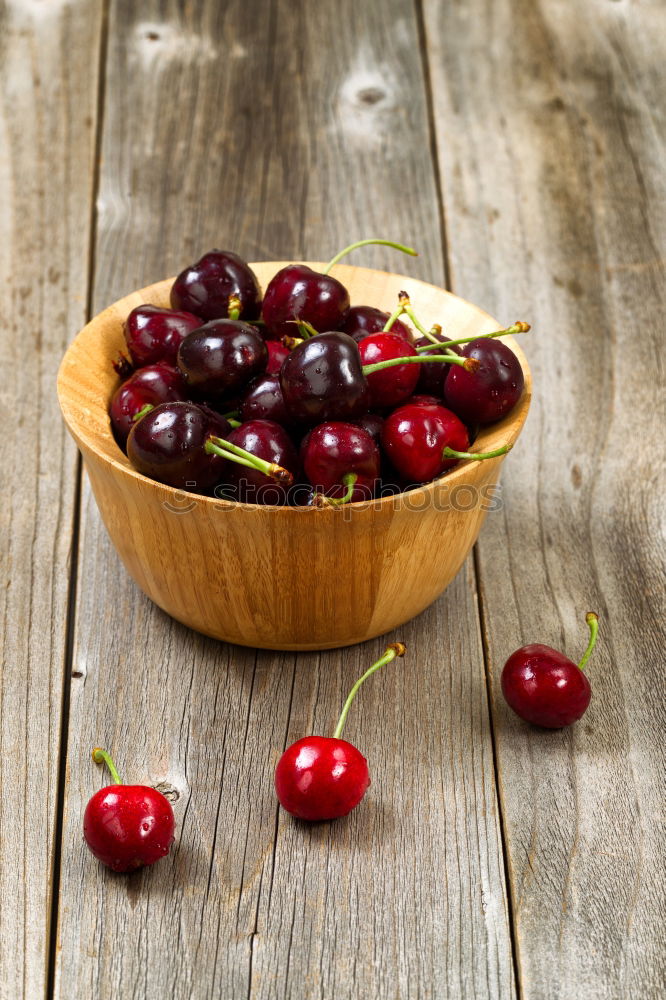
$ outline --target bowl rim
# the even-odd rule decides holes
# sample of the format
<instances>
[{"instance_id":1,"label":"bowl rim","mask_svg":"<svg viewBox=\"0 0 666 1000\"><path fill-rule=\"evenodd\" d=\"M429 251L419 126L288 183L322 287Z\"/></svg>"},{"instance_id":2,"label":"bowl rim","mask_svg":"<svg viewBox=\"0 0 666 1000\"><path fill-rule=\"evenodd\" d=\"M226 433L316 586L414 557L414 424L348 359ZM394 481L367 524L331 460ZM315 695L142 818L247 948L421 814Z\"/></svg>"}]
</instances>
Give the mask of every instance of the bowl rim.
<instances>
[{"instance_id":1,"label":"bowl rim","mask_svg":"<svg viewBox=\"0 0 666 1000\"><path fill-rule=\"evenodd\" d=\"M161 490L174 491L207 507L271 512L284 517L315 510L320 514L335 514L343 510L370 510L374 512L396 505L405 506L405 498L410 497L410 507L420 497L432 499L443 486L447 489L459 482L469 485L467 472L481 463L463 459L449 471L436 479L399 493L350 503L340 507L327 505L321 508L253 504L213 497L175 488L145 476L133 468L115 441L106 409L105 436L118 453L118 458L99 449L97 431L91 432L88 424L79 420L70 399L71 389L65 384L71 377L72 356L79 345L97 331L98 326L112 314L120 320L120 315L127 316L138 304L149 304L152 297L163 296L175 279L175 275L150 284L116 300L89 320L67 347L57 372L57 396L64 421L79 447L83 446L122 476ZM499 338L516 354L524 374L524 390L518 402L510 413L500 421L481 429L472 448L485 441L488 446L479 450L493 450L506 444L514 445L525 423L532 396L532 376L526 355L513 336ZM467 306L496 329L502 326L487 312L468 300L434 284L399 273L352 265L336 265L336 272L355 274L361 272L398 280L402 284L423 286ZM274 273L294 261L249 261L250 268L275 267ZM318 261L301 261L314 269L325 267L326 263ZM502 461L507 455L488 460L492 464Z\"/></svg>"}]
</instances>

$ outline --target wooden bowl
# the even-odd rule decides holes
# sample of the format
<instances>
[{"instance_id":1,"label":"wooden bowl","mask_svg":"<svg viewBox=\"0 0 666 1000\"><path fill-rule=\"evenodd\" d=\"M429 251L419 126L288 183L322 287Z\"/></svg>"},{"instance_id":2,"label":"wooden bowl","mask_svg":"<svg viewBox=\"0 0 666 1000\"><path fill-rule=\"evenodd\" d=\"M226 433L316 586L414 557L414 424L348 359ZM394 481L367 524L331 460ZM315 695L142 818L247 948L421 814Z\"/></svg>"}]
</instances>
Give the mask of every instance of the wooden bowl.
<instances>
[{"instance_id":1,"label":"wooden bowl","mask_svg":"<svg viewBox=\"0 0 666 1000\"><path fill-rule=\"evenodd\" d=\"M397 496L335 508L269 508L202 497L159 484L134 471L112 436L107 408L118 379L110 363L125 346L122 325L130 310L144 302L168 307L172 278L128 295L97 315L77 336L64 356L58 375L58 395L65 422L80 449L104 523L131 577L160 608L191 628L229 642L265 648L303 650L328 648L362 642L397 627L425 609L455 577L475 542L497 484L502 458L461 462L444 478ZM501 325L477 307L437 287L404 276L351 266L339 266L335 272L349 290L352 303L367 303L391 312L401 289L408 291L418 315L427 323L440 322L451 339L496 330ZM526 358L513 338L506 338L525 372L525 391L518 405L505 420L481 432L472 449L484 452L516 441L528 412L532 384ZM252 265L263 287L284 262L264 262Z\"/></svg>"}]
</instances>

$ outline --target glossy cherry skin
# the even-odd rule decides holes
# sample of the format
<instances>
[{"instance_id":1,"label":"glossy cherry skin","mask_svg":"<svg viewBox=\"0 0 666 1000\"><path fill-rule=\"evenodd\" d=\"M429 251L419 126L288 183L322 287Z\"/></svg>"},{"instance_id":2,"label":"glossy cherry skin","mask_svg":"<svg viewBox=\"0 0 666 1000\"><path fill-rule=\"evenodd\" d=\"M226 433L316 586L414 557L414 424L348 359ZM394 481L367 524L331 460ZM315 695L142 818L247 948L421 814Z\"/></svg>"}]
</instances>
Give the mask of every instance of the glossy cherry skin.
<instances>
[{"instance_id":1,"label":"glossy cherry skin","mask_svg":"<svg viewBox=\"0 0 666 1000\"><path fill-rule=\"evenodd\" d=\"M346 475L352 473L357 476L350 502L370 499L374 494L380 477L380 451L372 436L361 427L346 422L327 422L316 427L308 434L301 451L305 475L316 490L331 498L345 497L347 488L342 479Z\"/></svg>"},{"instance_id":2,"label":"glossy cherry skin","mask_svg":"<svg viewBox=\"0 0 666 1000\"><path fill-rule=\"evenodd\" d=\"M297 329L293 321L297 319L307 321L319 332L338 330L345 319L350 305L348 291L336 278L316 272L304 264L293 264L281 269L270 281L265 292L262 313L267 330L274 339L297 335Z\"/></svg>"},{"instance_id":3,"label":"glossy cherry skin","mask_svg":"<svg viewBox=\"0 0 666 1000\"><path fill-rule=\"evenodd\" d=\"M449 366L438 364L426 364L417 366L419 375L416 387L416 393L434 395L441 401L443 397L443 377L449 370ZM431 342L429 338L421 337L416 342L415 347L425 347L430 345L430 349L416 352L420 354L442 353L441 349ZM448 339L442 334L434 334L441 343ZM450 349L460 356L462 350L455 346Z\"/></svg>"},{"instance_id":4,"label":"glossy cherry skin","mask_svg":"<svg viewBox=\"0 0 666 1000\"><path fill-rule=\"evenodd\" d=\"M133 426L133 418L147 404L156 406L164 402L183 401L187 398L187 389L181 373L175 368L162 362L135 371L118 389L112 397L109 409L111 423L116 437L121 447L125 447L128 436Z\"/></svg>"},{"instance_id":5,"label":"glossy cherry skin","mask_svg":"<svg viewBox=\"0 0 666 1000\"><path fill-rule=\"evenodd\" d=\"M502 692L509 706L523 719L533 724L547 728L561 728L578 720L585 713L591 698L591 688L588 678L578 666L562 653L546 645L540 644L531 644L520 648L511 655L504 666L501 677Z\"/></svg>"},{"instance_id":6,"label":"glossy cherry skin","mask_svg":"<svg viewBox=\"0 0 666 1000\"><path fill-rule=\"evenodd\" d=\"M358 346L347 334L339 332L327 332L305 340L291 351L280 371L280 380L285 401L288 411L295 422L310 426L332 420L348 421L361 416L368 411L370 398L368 384L363 372Z\"/></svg>"},{"instance_id":7,"label":"glossy cherry skin","mask_svg":"<svg viewBox=\"0 0 666 1000\"><path fill-rule=\"evenodd\" d=\"M227 460L215 454L208 454L204 449L209 436L227 437L231 428L222 416L204 406L186 402L161 404L135 423L127 443L127 454L132 465L145 476L175 488L197 493L208 493L222 479L226 471Z\"/></svg>"},{"instance_id":8,"label":"glossy cherry skin","mask_svg":"<svg viewBox=\"0 0 666 1000\"><path fill-rule=\"evenodd\" d=\"M379 445L381 441L381 433L384 421L383 417L375 413L368 413L351 422L366 431L372 437L375 442Z\"/></svg>"},{"instance_id":9,"label":"glossy cherry skin","mask_svg":"<svg viewBox=\"0 0 666 1000\"><path fill-rule=\"evenodd\" d=\"M256 376L265 370L268 359L266 343L254 327L246 323L227 319L218 319L210 322L191 333L181 343L178 353L178 365L190 390L200 398L215 398L230 394L242 388Z\"/></svg>"},{"instance_id":10,"label":"glossy cherry skin","mask_svg":"<svg viewBox=\"0 0 666 1000\"><path fill-rule=\"evenodd\" d=\"M263 374L251 382L246 389L239 404L239 413L240 419L243 423L257 419L269 420L286 427L291 427L293 422L287 410L282 391L279 375Z\"/></svg>"},{"instance_id":11,"label":"glossy cherry skin","mask_svg":"<svg viewBox=\"0 0 666 1000\"><path fill-rule=\"evenodd\" d=\"M463 356L477 359L481 365L476 372L468 372L460 366L447 366L443 384L445 402L464 422L473 425L485 426L500 420L510 412L521 397L524 386L524 376L519 362L513 351L497 339L480 338L466 345L462 352Z\"/></svg>"},{"instance_id":12,"label":"glossy cherry skin","mask_svg":"<svg viewBox=\"0 0 666 1000\"><path fill-rule=\"evenodd\" d=\"M289 353L289 349L283 345L280 341L272 340L265 340L268 355L268 362L266 368L267 374L278 374L282 365Z\"/></svg>"},{"instance_id":13,"label":"glossy cherry skin","mask_svg":"<svg viewBox=\"0 0 666 1000\"><path fill-rule=\"evenodd\" d=\"M441 405L417 404L404 404L386 418L382 432L382 444L387 456L403 481L411 483L429 482L457 463L456 458L443 458L443 448L448 447L458 451L466 451L469 445L467 429L457 416Z\"/></svg>"},{"instance_id":14,"label":"glossy cherry skin","mask_svg":"<svg viewBox=\"0 0 666 1000\"><path fill-rule=\"evenodd\" d=\"M140 305L130 313L124 325L124 335L132 361L137 368L164 361L175 366L179 346L186 335L202 325L201 319L191 313L160 308L152 305Z\"/></svg>"},{"instance_id":15,"label":"glossy cherry skin","mask_svg":"<svg viewBox=\"0 0 666 1000\"><path fill-rule=\"evenodd\" d=\"M288 470L295 479L300 471L299 458L295 447L289 435L281 425L268 420L252 420L233 430L227 437L231 443L243 448L251 454ZM282 485L260 471L227 461L221 491L225 497L231 496L239 502L279 506L285 505L288 501L288 487Z\"/></svg>"},{"instance_id":16,"label":"glossy cherry skin","mask_svg":"<svg viewBox=\"0 0 666 1000\"><path fill-rule=\"evenodd\" d=\"M116 872L130 872L140 867L150 865L167 855L174 840L175 821L171 805L165 796L151 786L137 785L110 785L101 789L92 796L86 807L83 824L84 838L92 853L103 863Z\"/></svg>"},{"instance_id":17,"label":"glossy cherry skin","mask_svg":"<svg viewBox=\"0 0 666 1000\"><path fill-rule=\"evenodd\" d=\"M382 332L389 318L389 314L371 306L351 306L348 312L347 316L340 329L350 335L357 343L370 334ZM398 319L394 321L390 332L412 344L412 337L410 329Z\"/></svg>"},{"instance_id":18,"label":"glossy cherry skin","mask_svg":"<svg viewBox=\"0 0 666 1000\"><path fill-rule=\"evenodd\" d=\"M278 763L275 774L275 787L278 799L285 810L298 818L310 821L330 820L344 816L359 804L371 782L366 758L350 743L342 739L311 736L299 740L286 749Z\"/></svg>"},{"instance_id":19,"label":"glossy cherry skin","mask_svg":"<svg viewBox=\"0 0 666 1000\"><path fill-rule=\"evenodd\" d=\"M174 309L190 311L205 321L227 317L229 313L229 300L232 295L237 296L241 303L240 319L257 319L261 309L261 291L256 277L245 261L235 253L214 249L205 254L195 263L183 270L174 281L171 292L171 304Z\"/></svg>"},{"instance_id":20,"label":"glossy cherry skin","mask_svg":"<svg viewBox=\"0 0 666 1000\"><path fill-rule=\"evenodd\" d=\"M404 401L413 393L419 378L419 368L427 365L408 364L403 366L399 365L367 375L367 380L370 391L370 405L372 409L385 409L397 406ZM364 338L358 345L361 361L363 366L400 358L417 356L415 349L403 339L391 333L377 333Z\"/></svg>"}]
</instances>

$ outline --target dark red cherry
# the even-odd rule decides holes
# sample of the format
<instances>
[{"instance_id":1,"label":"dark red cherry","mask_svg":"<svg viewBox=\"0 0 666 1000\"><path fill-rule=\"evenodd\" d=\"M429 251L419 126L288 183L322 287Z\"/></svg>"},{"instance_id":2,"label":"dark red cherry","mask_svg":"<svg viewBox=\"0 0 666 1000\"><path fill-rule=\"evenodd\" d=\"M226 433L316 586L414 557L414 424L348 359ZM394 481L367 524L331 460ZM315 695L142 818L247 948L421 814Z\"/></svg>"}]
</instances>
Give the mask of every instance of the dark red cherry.
<instances>
[{"instance_id":1,"label":"dark red cherry","mask_svg":"<svg viewBox=\"0 0 666 1000\"><path fill-rule=\"evenodd\" d=\"M507 346L497 339L480 338L464 346L462 356L477 359L480 368L472 372L458 366L446 366L443 386L446 405L452 409L466 423L484 426L500 420L510 412L521 397L524 386L524 376L518 359Z\"/></svg>"},{"instance_id":2,"label":"dark red cherry","mask_svg":"<svg viewBox=\"0 0 666 1000\"><path fill-rule=\"evenodd\" d=\"M346 422L327 422L316 427L309 433L301 451L305 475L318 492L330 499L351 502L370 499L374 494L380 476L380 451L372 436L362 428Z\"/></svg>"},{"instance_id":3,"label":"dark red cherry","mask_svg":"<svg viewBox=\"0 0 666 1000\"><path fill-rule=\"evenodd\" d=\"M270 375L279 373L282 364L289 353L289 349L279 341L273 340L265 340L266 346L268 353L268 361L266 369L266 373Z\"/></svg>"},{"instance_id":4,"label":"dark red cherry","mask_svg":"<svg viewBox=\"0 0 666 1000\"><path fill-rule=\"evenodd\" d=\"M341 328L342 331L348 333L357 343L370 334L382 332L389 319L389 314L372 306L360 305L351 307ZM399 320L395 320L389 332L400 337L411 344L413 340L410 328Z\"/></svg>"},{"instance_id":5,"label":"dark red cherry","mask_svg":"<svg viewBox=\"0 0 666 1000\"><path fill-rule=\"evenodd\" d=\"M181 373L175 368L163 362L136 370L113 394L109 408L111 422L117 441L124 448L135 417L148 404L156 406L163 402L184 401L187 397L187 390Z\"/></svg>"},{"instance_id":6,"label":"dark red cherry","mask_svg":"<svg viewBox=\"0 0 666 1000\"><path fill-rule=\"evenodd\" d=\"M418 381L420 368L442 366L430 364L416 365L408 365L391 367L374 373L367 376L370 393L370 404L372 409L385 409L396 406L408 398L413 392ZM357 345L363 366L404 357L416 357L417 353L413 347L402 338L391 333L376 333L365 338Z\"/></svg>"},{"instance_id":7,"label":"dark red cherry","mask_svg":"<svg viewBox=\"0 0 666 1000\"><path fill-rule=\"evenodd\" d=\"M588 706L591 698L591 686L583 670L596 642L598 627L598 616L591 611L585 618L590 630L590 642L581 663L577 665L562 653L546 645L532 644L521 647L510 656L503 669L501 679L502 692L508 704L523 719L533 724L547 728L560 728L571 724L581 718Z\"/></svg>"},{"instance_id":8,"label":"dark red cherry","mask_svg":"<svg viewBox=\"0 0 666 1000\"><path fill-rule=\"evenodd\" d=\"M218 319L210 322L191 333L181 343L178 353L178 365L189 388L199 397L215 398L231 394L244 387L252 379L265 370L268 358L266 343L254 327L246 323L229 319Z\"/></svg>"},{"instance_id":9,"label":"dark red cherry","mask_svg":"<svg viewBox=\"0 0 666 1000\"><path fill-rule=\"evenodd\" d=\"M404 405L442 406L442 400L434 396L426 394L415 394L405 401Z\"/></svg>"},{"instance_id":10,"label":"dark red cherry","mask_svg":"<svg viewBox=\"0 0 666 1000\"><path fill-rule=\"evenodd\" d=\"M162 361L175 365L179 346L186 335L202 325L201 319L191 313L161 308L151 305L140 305L130 313L124 325L124 334L128 349L134 365L138 368Z\"/></svg>"},{"instance_id":11,"label":"dark red cherry","mask_svg":"<svg viewBox=\"0 0 666 1000\"><path fill-rule=\"evenodd\" d=\"M378 669L406 651L403 643L395 643L388 647L385 653L355 684L348 697L332 738L310 736L299 740L288 748L279 760L275 773L275 788L279 802L286 811L303 820L316 821L335 819L347 814L360 803L371 782L367 760L354 745L341 738L349 707L362 683Z\"/></svg>"},{"instance_id":12,"label":"dark red cherry","mask_svg":"<svg viewBox=\"0 0 666 1000\"><path fill-rule=\"evenodd\" d=\"M197 262L183 270L174 281L171 292L171 304L174 309L189 311L207 321L229 316L229 298L236 295L240 300L240 319L252 319L259 318L261 307L261 291L256 277L246 262L235 253L214 249L203 255Z\"/></svg>"},{"instance_id":13,"label":"dark red cherry","mask_svg":"<svg viewBox=\"0 0 666 1000\"><path fill-rule=\"evenodd\" d=\"M133 466L145 476L173 487L197 493L208 493L221 481L228 466L224 458L205 451L206 442L212 436L224 439L232 429L223 417L206 407L187 402L161 404L151 411L134 425L127 443L127 454Z\"/></svg>"},{"instance_id":14,"label":"dark red cherry","mask_svg":"<svg viewBox=\"0 0 666 1000\"><path fill-rule=\"evenodd\" d=\"M416 386L416 393L434 395L441 403L443 395L443 377L450 367L428 364L418 366L419 376ZM433 344L429 338L424 336L418 339L415 344L415 348L427 348L417 353L424 354L432 354L441 353L442 349ZM441 343L447 339L441 334L431 332L431 336L436 336ZM462 353L460 348L453 346L449 349L459 355Z\"/></svg>"},{"instance_id":15,"label":"dark red cherry","mask_svg":"<svg viewBox=\"0 0 666 1000\"><path fill-rule=\"evenodd\" d=\"M287 411L278 374L263 374L250 383L241 399L239 407L240 420L244 422L258 419L272 421L286 427L292 426L292 420Z\"/></svg>"},{"instance_id":16,"label":"dark red cherry","mask_svg":"<svg viewBox=\"0 0 666 1000\"><path fill-rule=\"evenodd\" d=\"M126 785L121 782L113 762L107 752L96 747L92 755L96 763L107 762L114 783L101 789L92 796L86 807L83 823L84 838L90 850L101 862L117 872L131 872L140 867L151 865L168 854L174 839L175 822L172 807L167 798L155 788L145 785Z\"/></svg>"},{"instance_id":17,"label":"dark red cherry","mask_svg":"<svg viewBox=\"0 0 666 1000\"><path fill-rule=\"evenodd\" d=\"M358 346L347 334L339 332L325 332L304 341L294 348L284 362L280 372L280 380L287 410L294 421L310 426L332 420L351 420L364 414L369 408L369 386L363 373Z\"/></svg>"},{"instance_id":18,"label":"dark red cherry","mask_svg":"<svg viewBox=\"0 0 666 1000\"><path fill-rule=\"evenodd\" d=\"M381 432L383 426L384 420L379 414L373 413L368 413L351 422L356 426L360 427L368 433L378 445L380 444Z\"/></svg>"},{"instance_id":19,"label":"dark red cherry","mask_svg":"<svg viewBox=\"0 0 666 1000\"><path fill-rule=\"evenodd\" d=\"M457 460L444 457L444 448L449 447L464 453L469 445L467 431L464 425L456 415L442 406L412 404L401 406L386 418L382 432L382 445L390 461L404 481L414 483L428 482L440 475L446 469L456 464Z\"/></svg>"},{"instance_id":20,"label":"dark red cherry","mask_svg":"<svg viewBox=\"0 0 666 1000\"><path fill-rule=\"evenodd\" d=\"M345 287L336 278L317 272L305 264L293 264L281 269L270 281L265 292L262 310L263 319L272 338L280 339L284 336L294 336L296 328L294 321L298 319L308 322L319 332L335 330L344 323L349 305L349 296Z\"/></svg>"},{"instance_id":21,"label":"dark red cherry","mask_svg":"<svg viewBox=\"0 0 666 1000\"><path fill-rule=\"evenodd\" d=\"M229 462L224 474L224 496L245 503L281 506L288 502L288 489L292 479L298 475L300 464L296 449L286 430L277 423L267 420L252 420L231 431L227 439L228 444L238 446L257 458L288 471L292 475L284 485L258 470Z\"/></svg>"}]
</instances>

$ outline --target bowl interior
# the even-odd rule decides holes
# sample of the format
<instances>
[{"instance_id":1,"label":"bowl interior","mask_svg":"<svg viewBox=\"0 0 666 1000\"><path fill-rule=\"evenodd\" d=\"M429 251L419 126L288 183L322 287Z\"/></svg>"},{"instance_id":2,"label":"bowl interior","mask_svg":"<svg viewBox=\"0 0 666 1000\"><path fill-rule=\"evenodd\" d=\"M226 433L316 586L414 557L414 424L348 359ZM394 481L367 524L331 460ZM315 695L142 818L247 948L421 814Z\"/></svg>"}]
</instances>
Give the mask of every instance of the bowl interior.
<instances>
[{"instance_id":1,"label":"bowl interior","mask_svg":"<svg viewBox=\"0 0 666 1000\"><path fill-rule=\"evenodd\" d=\"M65 421L78 444L93 451L116 469L117 475L144 478L134 470L114 439L108 415L109 399L120 381L111 364L121 351L126 352L122 324L131 310L143 302L168 307L172 278L146 287L119 300L98 315L77 335L64 356L58 375L58 396ZM394 309L399 292L404 289L409 294L416 313L426 326L438 322L451 339L476 335L498 329L500 324L477 306L437 287L403 275L339 264L332 272L348 287L352 304L368 304L390 312ZM513 337L502 338L519 358L525 377L525 389L519 403L504 420L483 430L476 439L473 450L488 451L516 441L526 417L531 397L531 376L525 355ZM264 288L273 275L288 262L261 262L250 264ZM467 463L463 461L445 476L448 486L457 479L464 480ZM197 496L197 502L236 507L233 502ZM286 517L297 512L292 507L275 508L275 514ZM437 489L439 480L417 488L422 493ZM395 503L396 497L386 497L383 502ZM320 269L325 265L315 262L310 265Z\"/></svg>"}]
</instances>

